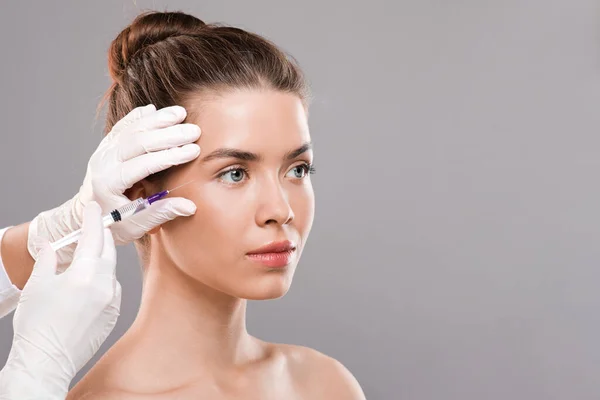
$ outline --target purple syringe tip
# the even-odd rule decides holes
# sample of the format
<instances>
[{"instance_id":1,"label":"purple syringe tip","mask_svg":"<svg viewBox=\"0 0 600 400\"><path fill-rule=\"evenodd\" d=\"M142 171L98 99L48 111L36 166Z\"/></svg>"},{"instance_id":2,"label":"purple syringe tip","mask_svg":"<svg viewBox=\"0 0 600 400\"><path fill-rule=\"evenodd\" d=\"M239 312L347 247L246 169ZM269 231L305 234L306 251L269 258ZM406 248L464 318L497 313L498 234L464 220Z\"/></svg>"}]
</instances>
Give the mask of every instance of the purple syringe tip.
<instances>
[{"instance_id":1,"label":"purple syringe tip","mask_svg":"<svg viewBox=\"0 0 600 400\"><path fill-rule=\"evenodd\" d=\"M169 190L165 190L155 194L147 198L148 203L151 204L167 196L168 194L177 189L185 186L194 181L195 180L191 180L181 185Z\"/></svg>"},{"instance_id":2,"label":"purple syringe tip","mask_svg":"<svg viewBox=\"0 0 600 400\"><path fill-rule=\"evenodd\" d=\"M170 191L166 190L161 192L160 192L153 195L147 198L148 203L151 204L167 196L169 192Z\"/></svg>"}]
</instances>

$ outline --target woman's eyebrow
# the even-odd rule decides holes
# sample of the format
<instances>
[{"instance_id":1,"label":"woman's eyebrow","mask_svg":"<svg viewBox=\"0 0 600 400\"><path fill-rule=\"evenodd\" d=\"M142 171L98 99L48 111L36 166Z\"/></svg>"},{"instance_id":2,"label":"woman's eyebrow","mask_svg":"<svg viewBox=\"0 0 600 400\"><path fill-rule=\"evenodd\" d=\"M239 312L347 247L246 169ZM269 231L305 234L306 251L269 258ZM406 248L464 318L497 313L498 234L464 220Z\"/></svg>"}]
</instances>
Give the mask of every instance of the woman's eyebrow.
<instances>
[{"instance_id":1,"label":"woman's eyebrow","mask_svg":"<svg viewBox=\"0 0 600 400\"><path fill-rule=\"evenodd\" d=\"M298 148L287 153L284 157L284 159L288 160L292 160L302 154L312 149L312 144L311 142L307 142Z\"/></svg>"},{"instance_id":2,"label":"woman's eyebrow","mask_svg":"<svg viewBox=\"0 0 600 400\"><path fill-rule=\"evenodd\" d=\"M214 159L227 158L233 158L238 159L244 161L260 161L261 157L254 153L249 152L231 148L220 148L215 150L208 155L202 159L202 162L206 162L210 161Z\"/></svg>"},{"instance_id":3,"label":"woman's eyebrow","mask_svg":"<svg viewBox=\"0 0 600 400\"><path fill-rule=\"evenodd\" d=\"M241 150L232 148L218 148L202 159L202 162L207 162L214 159L227 158L233 158L244 161L251 162L258 162L262 160L262 156L258 155L258 154ZM292 160L312 148L312 142L306 142L297 149L287 152L283 159Z\"/></svg>"}]
</instances>

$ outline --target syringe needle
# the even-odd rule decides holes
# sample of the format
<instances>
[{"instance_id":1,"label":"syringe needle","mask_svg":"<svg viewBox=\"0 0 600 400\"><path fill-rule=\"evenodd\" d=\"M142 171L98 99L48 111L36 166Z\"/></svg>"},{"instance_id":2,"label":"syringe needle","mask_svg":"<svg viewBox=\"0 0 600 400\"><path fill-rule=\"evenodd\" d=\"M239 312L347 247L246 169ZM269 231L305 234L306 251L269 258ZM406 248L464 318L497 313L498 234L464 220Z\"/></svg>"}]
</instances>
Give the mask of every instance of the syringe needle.
<instances>
[{"instance_id":1,"label":"syringe needle","mask_svg":"<svg viewBox=\"0 0 600 400\"><path fill-rule=\"evenodd\" d=\"M172 189L166 191L169 193L173 192L173 191L182 187L188 184L193 182L195 180L190 180L192 181L189 181Z\"/></svg>"}]
</instances>

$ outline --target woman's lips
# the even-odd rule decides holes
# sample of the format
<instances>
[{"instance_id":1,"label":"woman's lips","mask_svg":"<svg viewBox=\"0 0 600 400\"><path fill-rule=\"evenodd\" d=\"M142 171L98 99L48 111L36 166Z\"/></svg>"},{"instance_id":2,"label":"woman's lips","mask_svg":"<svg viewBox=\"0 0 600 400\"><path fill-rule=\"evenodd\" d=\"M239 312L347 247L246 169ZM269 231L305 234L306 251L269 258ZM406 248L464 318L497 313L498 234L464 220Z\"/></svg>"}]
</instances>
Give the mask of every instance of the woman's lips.
<instances>
[{"instance_id":1,"label":"woman's lips","mask_svg":"<svg viewBox=\"0 0 600 400\"><path fill-rule=\"evenodd\" d=\"M282 241L278 242L273 242L247 253L248 258L253 261L258 262L268 267L277 268L285 267L291 263L296 247L291 241Z\"/></svg>"},{"instance_id":2,"label":"woman's lips","mask_svg":"<svg viewBox=\"0 0 600 400\"><path fill-rule=\"evenodd\" d=\"M258 262L266 266L276 268L280 268L286 266L290 264L292 260L293 254L296 250L290 250L285 252L265 253L249 254L247 255L250 260Z\"/></svg>"}]
</instances>

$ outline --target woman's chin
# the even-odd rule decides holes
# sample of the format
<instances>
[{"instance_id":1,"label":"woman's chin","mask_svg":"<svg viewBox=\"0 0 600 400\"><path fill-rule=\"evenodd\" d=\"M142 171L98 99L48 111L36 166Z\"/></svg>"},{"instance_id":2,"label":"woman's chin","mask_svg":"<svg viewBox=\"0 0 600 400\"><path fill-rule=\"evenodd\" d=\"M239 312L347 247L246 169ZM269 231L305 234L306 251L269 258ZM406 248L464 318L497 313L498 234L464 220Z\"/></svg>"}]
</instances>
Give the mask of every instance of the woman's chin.
<instances>
[{"instance_id":1,"label":"woman's chin","mask_svg":"<svg viewBox=\"0 0 600 400\"><path fill-rule=\"evenodd\" d=\"M284 290L280 291L273 291L265 293L249 293L245 296L239 298L243 298L247 300L272 300L282 298L287 292L287 290Z\"/></svg>"},{"instance_id":2,"label":"woman's chin","mask_svg":"<svg viewBox=\"0 0 600 400\"><path fill-rule=\"evenodd\" d=\"M257 282L253 285L247 284L242 287L235 288L235 297L251 300L268 300L281 298L289 291L291 283L291 279L287 279L281 276L277 277L260 278L260 282Z\"/></svg>"}]
</instances>

